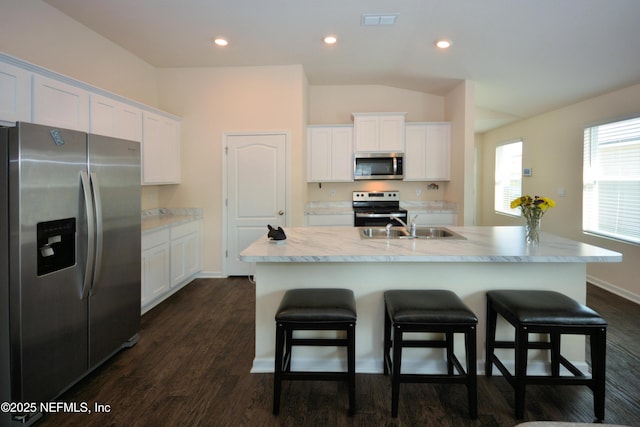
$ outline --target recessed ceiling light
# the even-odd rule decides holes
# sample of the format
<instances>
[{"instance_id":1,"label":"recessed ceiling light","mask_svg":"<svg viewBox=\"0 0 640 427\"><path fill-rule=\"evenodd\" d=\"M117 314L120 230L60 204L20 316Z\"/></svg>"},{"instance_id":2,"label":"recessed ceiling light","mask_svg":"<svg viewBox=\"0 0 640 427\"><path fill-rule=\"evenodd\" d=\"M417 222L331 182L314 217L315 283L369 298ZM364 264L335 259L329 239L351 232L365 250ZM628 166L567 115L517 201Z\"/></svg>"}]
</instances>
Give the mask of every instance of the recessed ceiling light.
<instances>
[{"instance_id":1,"label":"recessed ceiling light","mask_svg":"<svg viewBox=\"0 0 640 427\"><path fill-rule=\"evenodd\" d=\"M323 39L326 44L335 44L337 41L337 37L335 36L327 36Z\"/></svg>"},{"instance_id":2,"label":"recessed ceiling light","mask_svg":"<svg viewBox=\"0 0 640 427\"><path fill-rule=\"evenodd\" d=\"M228 41L226 39L222 38L216 38L215 37L214 42L217 46L226 46L228 45Z\"/></svg>"},{"instance_id":3,"label":"recessed ceiling light","mask_svg":"<svg viewBox=\"0 0 640 427\"><path fill-rule=\"evenodd\" d=\"M450 46L451 48L452 43L450 40L444 39L439 39L434 42L435 46L441 49L448 49Z\"/></svg>"}]
</instances>

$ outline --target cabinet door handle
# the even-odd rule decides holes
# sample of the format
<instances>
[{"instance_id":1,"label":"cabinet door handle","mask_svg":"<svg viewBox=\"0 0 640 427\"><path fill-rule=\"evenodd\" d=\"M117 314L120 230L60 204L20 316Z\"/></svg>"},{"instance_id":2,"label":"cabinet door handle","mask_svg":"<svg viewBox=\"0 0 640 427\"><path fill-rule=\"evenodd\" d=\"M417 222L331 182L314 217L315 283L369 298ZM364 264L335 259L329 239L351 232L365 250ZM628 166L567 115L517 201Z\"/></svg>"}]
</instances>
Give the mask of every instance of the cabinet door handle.
<instances>
[{"instance_id":1,"label":"cabinet door handle","mask_svg":"<svg viewBox=\"0 0 640 427\"><path fill-rule=\"evenodd\" d=\"M284 210L279 210L278 215L282 216L283 214L284 216Z\"/></svg>"}]
</instances>

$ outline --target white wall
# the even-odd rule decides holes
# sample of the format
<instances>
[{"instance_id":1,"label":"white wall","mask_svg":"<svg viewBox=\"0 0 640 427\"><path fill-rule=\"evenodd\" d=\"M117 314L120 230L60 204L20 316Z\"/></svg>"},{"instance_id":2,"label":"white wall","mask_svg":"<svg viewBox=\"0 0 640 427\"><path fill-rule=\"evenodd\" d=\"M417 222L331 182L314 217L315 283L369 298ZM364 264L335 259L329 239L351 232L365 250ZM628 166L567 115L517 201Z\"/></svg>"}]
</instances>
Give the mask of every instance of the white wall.
<instances>
[{"instance_id":1,"label":"white wall","mask_svg":"<svg viewBox=\"0 0 640 427\"><path fill-rule=\"evenodd\" d=\"M164 109L158 102L158 92L156 82L156 69L147 63L82 25L40 0L2 0L0 7L0 51L100 88L148 105Z\"/></svg>"},{"instance_id":2,"label":"white wall","mask_svg":"<svg viewBox=\"0 0 640 427\"><path fill-rule=\"evenodd\" d=\"M407 112L406 121L410 122L433 121L444 121L444 97L425 93L379 85L321 85L323 86L310 86L309 124L353 124L352 113L357 112Z\"/></svg>"},{"instance_id":3,"label":"white wall","mask_svg":"<svg viewBox=\"0 0 640 427\"><path fill-rule=\"evenodd\" d=\"M548 196L557 201L557 206L546 213L542 221L542 230L623 253L623 262L612 264L589 264L588 273L593 281L617 292L622 295L640 302L640 283L638 279L640 260L640 246L628 244L607 239L584 235L581 230L582 206L582 168L583 128L591 124L640 114L640 84L625 89L616 91L488 132L478 137L482 167L480 187L482 196L479 203L481 225L521 225L523 219L495 213L493 207L495 148L499 144L519 138L523 139L523 167L533 167L533 177L523 179L523 194ZM565 188L566 196L558 197L559 188Z\"/></svg>"},{"instance_id":4,"label":"white wall","mask_svg":"<svg viewBox=\"0 0 640 427\"><path fill-rule=\"evenodd\" d=\"M158 187L160 207L202 207L204 212L203 271L214 276L222 272L223 249L223 212L222 141L224 132L267 131L287 131L290 135L291 171L291 209L289 216L292 225L304 225L303 209L306 198L305 158L304 129L306 109L306 78L300 65L260 67L185 68L163 69L158 70L161 102L182 118L182 181L180 185Z\"/></svg>"},{"instance_id":5,"label":"white wall","mask_svg":"<svg viewBox=\"0 0 640 427\"><path fill-rule=\"evenodd\" d=\"M476 207L474 202L475 156L474 146L475 142L473 132L475 95L474 86L471 81L464 81L447 94L445 114L447 121L451 121L451 180L445 188L445 200L457 202L458 208L458 224L468 226L475 225Z\"/></svg>"}]
</instances>

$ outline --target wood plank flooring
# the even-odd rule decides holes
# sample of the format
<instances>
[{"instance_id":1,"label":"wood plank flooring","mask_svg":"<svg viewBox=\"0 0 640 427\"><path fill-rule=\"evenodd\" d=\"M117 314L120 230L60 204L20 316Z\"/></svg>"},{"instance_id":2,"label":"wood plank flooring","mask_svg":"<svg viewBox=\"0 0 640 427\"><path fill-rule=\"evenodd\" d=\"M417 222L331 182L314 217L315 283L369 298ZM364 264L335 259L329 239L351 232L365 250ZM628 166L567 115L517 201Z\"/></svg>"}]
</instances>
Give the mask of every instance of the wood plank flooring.
<instances>
[{"instance_id":1,"label":"wood plank flooring","mask_svg":"<svg viewBox=\"0 0 640 427\"><path fill-rule=\"evenodd\" d=\"M503 378L479 376L479 418L475 422L468 418L466 389L458 385L407 384L401 387L399 418L393 419L390 414L390 380L381 374L358 374L357 379L357 408L355 417L348 417L346 384L326 382L292 382L284 384L280 416L271 415L272 374L251 374L254 339L254 286L245 278L235 277L226 279L198 279L143 316L140 341L135 347L123 351L60 397L61 402L86 402L92 410L95 403L110 405L110 413L47 414L36 426L399 426L513 426L521 422L513 417L513 391ZM607 372L606 422L640 427L640 306L593 286L588 286L588 304L609 321ZM560 387L530 386L527 390L525 421L542 420L593 422L592 392L587 387Z\"/></svg>"}]
</instances>

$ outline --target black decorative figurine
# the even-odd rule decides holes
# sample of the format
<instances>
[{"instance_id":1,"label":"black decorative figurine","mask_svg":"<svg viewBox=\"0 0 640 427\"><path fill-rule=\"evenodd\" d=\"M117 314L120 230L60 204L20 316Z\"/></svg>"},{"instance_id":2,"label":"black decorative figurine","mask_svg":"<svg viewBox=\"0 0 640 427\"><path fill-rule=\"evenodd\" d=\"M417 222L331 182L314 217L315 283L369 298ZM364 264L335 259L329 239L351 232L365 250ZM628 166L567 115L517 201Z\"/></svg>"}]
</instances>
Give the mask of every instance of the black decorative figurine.
<instances>
[{"instance_id":1,"label":"black decorative figurine","mask_svg":"<svg viewBox=\"0 0 640 427\"><path fill-rule=\"evenodd\" d=\"M274 228L270 225L268 225L269 232L268 233L268 238L272 240L285 240L286 236L284 231L280 226L276 229Z\"/></svg>"}]
</instances>

